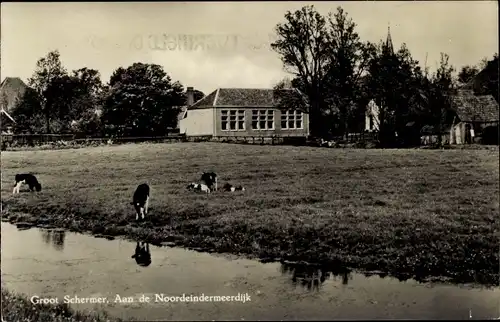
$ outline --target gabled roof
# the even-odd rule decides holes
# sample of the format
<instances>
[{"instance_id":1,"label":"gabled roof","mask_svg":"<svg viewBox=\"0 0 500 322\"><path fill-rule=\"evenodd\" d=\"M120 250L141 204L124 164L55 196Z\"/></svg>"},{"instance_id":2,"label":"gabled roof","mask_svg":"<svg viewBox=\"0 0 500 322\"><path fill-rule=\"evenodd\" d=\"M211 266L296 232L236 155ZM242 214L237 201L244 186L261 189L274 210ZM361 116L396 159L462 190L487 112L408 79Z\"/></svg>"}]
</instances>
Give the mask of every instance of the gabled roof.
<instances>
[{"instance_id":1,"label":"gabled roof","mask_svg":"<svg viewBox=\"0 0 500 322\"><path fill-rule=\"evenodd\" d=\"M4 115L13 122L16 123L14 119L13 119L11 115L2 108L0 110L0 114L3 115Z\"/></svg>"},{"instance_id":2,"label":"gabled roof","mask_svg":"<svg viewBox=\"0 0 500 322\"><path fill-rule=\"evenodd\" d=\"M278 103L275 97L274 89L261 89L239 88L219 88L195 103L188 108L191 109L217 107L276 107ZM286 89L289 90L294 90L301 94L297 89Z\"/></svg>"},{"instance_id":3,"label":"gabled roof","mask_svg":"<svg viewBox=\"0 0 500 322\"><path fill-rule=\"evenodd\" d=\"M180 109L180 111L177 117L177 120L180 121L180 120L185 118L185 115L188 108L187 106L181 106Z\"/></svg>"},{"instance_id":4,"label":"gabled roof","mask_svg":"<svg viewBox=\"0 0 500 322\"><path fill-rule=\"evenodd\" d=\"M8 111L13 107L16 103L17 98L21 97L24 93L28 87L19 77L6 77L0 85L0 101L1 107Z\"/></svg>"},{"instance_id":5,"label":"gabled roof","mask_svg":"<svg viewBox=\"0 0 500 322\"><path fill-rule=\"evenodd\" d=\"M485 95L477 96L472 93L472 91L461 90L455 95L451 96L452 103L452 107L461 121L470 122L492 122L499 121L499 106L498 104L492 95Z\"/></svg>"}]
</instances>

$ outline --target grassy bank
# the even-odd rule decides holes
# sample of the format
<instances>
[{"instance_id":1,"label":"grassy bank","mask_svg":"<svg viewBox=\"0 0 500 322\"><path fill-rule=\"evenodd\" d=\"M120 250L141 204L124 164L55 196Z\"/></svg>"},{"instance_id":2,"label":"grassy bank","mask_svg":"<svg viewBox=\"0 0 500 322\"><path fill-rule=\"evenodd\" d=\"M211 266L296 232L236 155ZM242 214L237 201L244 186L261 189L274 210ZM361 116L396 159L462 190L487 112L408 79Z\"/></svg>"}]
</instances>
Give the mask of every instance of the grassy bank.
<instances>
[{"instance_id":1,"label":"grassy bank","mask_svg":"<svg viewBox=\"0 0 500 322\"><path fill-rule=\"evenodd\" d=\"M72 310L67 305L61 304L55 305L38 304L36 305L31 303L27 297L22 295L11 292L2 287L1 294L1 300L2 306L1 311L2 321L26 321L49 322L88 322L121 321L121 320L108 317L107 315L99 314L84 313Z\"/></svg>"},{"instance_id":2,"label":"grassy bank","mask_svg":"<svg viewBox=\"0 0 500 322\"><path fill-rule=\"evenodd\" d=\"M347 266L363 270L376 270L412 277L442 276L456 281L498 285L499 275L498 235L499 185L499 150L384 150L328 149L303 147L239 145L210 143L183 143L179 144L146 144L50 151L2 152L2 199L5 217L11 221L39 225L50 225L78 231L148 240L154 243L169 242L188 247L274 259L300 260ZM220 186L227 182L248 188L244 193L214 193L207 196L186 191L185 186L209 169L218 173ZM135 187L141 182L149 182L152 188L151 213L146 223L134 224L134 212L129 203ZM42 182L43 190L37 194L24 193L11 196L14 175L21 172L34 172Z\"/></svg>"}]
</instances>

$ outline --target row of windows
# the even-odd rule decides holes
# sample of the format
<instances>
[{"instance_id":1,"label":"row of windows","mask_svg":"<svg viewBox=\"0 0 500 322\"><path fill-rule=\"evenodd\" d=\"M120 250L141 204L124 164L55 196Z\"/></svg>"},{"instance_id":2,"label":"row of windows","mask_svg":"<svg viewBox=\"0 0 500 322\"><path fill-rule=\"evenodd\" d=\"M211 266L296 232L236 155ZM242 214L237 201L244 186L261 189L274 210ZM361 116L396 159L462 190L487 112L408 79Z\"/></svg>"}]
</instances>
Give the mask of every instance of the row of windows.
<instances>
[{"instance_id":1,"label":"row of windows","mask_svg":"<svg viewBox=\"0 0 500 322\"><path fill-rule=\"evenodd\" d=\"M242 131L246 130L245 125L246 110L221 110L221 127L223 131ZM275 115L274 110L252 110L252 130L275 130ZM303 113L300 111L285 111L281 113L281 129L303 129Z\"/></svg>"}]
</instances>

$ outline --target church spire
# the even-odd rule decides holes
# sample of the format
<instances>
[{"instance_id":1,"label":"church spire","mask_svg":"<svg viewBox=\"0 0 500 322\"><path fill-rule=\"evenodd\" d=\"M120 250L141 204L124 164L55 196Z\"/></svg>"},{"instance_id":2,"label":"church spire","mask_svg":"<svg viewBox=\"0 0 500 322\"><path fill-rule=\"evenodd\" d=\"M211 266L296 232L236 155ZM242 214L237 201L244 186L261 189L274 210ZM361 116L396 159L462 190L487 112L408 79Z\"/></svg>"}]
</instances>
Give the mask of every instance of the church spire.
<instances>
[{"instance_id":1,"label":"church spire","mask_svg":"<svg viewBox=\"0 0 500 322\"><path fill-rule=\"evenodd\" d=\"M385 49L389 52L387 53L393 54L394 52L393 46L392 39L390 31L390 22L388 28L387 40L386 38Z\"/></svg>"}]
</instances>

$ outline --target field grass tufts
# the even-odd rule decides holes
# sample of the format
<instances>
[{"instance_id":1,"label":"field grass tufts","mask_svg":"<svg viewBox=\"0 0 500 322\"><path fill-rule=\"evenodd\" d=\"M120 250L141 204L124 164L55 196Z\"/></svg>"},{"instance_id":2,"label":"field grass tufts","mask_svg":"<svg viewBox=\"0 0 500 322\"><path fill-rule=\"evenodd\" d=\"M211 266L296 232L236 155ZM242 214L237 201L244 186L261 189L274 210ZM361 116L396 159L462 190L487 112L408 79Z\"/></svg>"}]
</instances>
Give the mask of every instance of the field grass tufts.
<instances>
[{"instance_id":1,"label":"field grass tufts","mask_svg":"<svg viewBox=\"0 0 500 322\"><path fill-rule=\"evenodd\" d=\"M304 261L329 265L343 265L362 271L379 271L393 275L405 275L419 279L439 277L457 282L499 285L499 155L498 150L396 150L329 149L306 147L241 145L209 143L181 143L177 144L140 144L52 151L2 152L2 193L3 219L26 227L46 225L103 236L121 236L148 241L158 245L166 242L199 250L230 253L270 260ZM231 193L218 192L208 195L186 191L187 182L198 181L203 171L215 171L219 177L219 188L226 182L246 187L247 191ZM149 215L146 222L136 224L134 211L130 203L135 187L145 181L152 187ZM22 172L31 172L37 175L44 189L39 193L23 193L12 197L13 175Z\"/></svg>"}]
</instances>

